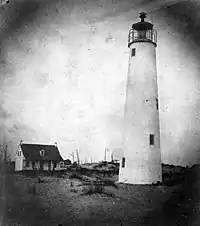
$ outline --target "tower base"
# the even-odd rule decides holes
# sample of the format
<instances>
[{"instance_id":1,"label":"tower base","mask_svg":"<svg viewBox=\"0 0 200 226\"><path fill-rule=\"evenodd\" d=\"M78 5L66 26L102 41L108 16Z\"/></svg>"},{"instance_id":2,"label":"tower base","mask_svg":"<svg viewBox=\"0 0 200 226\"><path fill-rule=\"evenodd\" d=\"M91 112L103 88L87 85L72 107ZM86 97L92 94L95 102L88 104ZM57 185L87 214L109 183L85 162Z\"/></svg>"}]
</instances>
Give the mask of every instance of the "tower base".
<instances>
[{"instance_id":1,"label":"tower base","mask_svg":"<svg viewBox=\"0 0 200 226\"><path fill-rule=\"evenodd\" d=\"M148 184L158 184L162 183L162 170L160 166L159 169L150 170L143 167L139 168L130 169L124 168L120 168L118 183L133 184L139 184L143 185Z\"/></svg>"}]
</instances>

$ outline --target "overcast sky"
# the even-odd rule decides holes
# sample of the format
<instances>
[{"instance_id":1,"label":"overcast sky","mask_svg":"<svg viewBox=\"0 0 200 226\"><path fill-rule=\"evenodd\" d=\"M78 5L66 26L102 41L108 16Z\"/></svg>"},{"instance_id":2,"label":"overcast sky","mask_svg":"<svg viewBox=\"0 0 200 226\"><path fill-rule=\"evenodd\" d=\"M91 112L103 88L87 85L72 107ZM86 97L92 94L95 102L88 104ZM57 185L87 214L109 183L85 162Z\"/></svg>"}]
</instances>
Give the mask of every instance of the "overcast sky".
<instances>
[{"instance_id":1,"label":"overcast sky","mask_svg":"<svg viewBox=\"0 0 200 226\"><path fill-rule=\"evenodd\" d=\"M79 147L82 161L88 159L103 160L105 146L110 150L122 147L122 138L123 115L125 99L125 89L128 65L128 32L133 22L137 22L139 12L144 10L149 12L149 19L154 25L158 32L157 62L160 109L161 140L162 160L166 163L182 165L199 161L200 139L200 120L199 116L200 108L199 100L200 90L200 69L199 64L200 50L200 36L198 32L200 28L200 14L198 14L200 7L195 1L162 1L128 0L121 1L117 0L108 1L104 0L94 1L72 0L68 1L46 0L15 0L1 6L0 63L0 107L1 143L6 142L11 152L15 152L20 139L28 143L53 143L57 141L63 158L68 158L70 153Z\"/></svg>"}]
</instances>

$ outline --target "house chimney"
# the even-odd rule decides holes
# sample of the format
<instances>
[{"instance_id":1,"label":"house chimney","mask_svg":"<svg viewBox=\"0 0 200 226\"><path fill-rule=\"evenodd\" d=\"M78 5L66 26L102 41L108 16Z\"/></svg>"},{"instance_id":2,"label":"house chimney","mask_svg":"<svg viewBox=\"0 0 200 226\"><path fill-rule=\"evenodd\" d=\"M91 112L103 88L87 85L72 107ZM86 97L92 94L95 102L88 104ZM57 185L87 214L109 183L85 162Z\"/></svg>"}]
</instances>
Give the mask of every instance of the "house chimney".
<instances>
[{"instance_id":1,"label":"house chimney","mask_svg":"<svg viewBox=\"0 0 200 226\"><path fill-rule=\"evenodd\" d=\"M24 144L23 143L23 140L20 140L20 145Z\"/></svg>"},{"instance_id":2,"label":"house chimney","mask_svg":"<svg viewBox=\"0 0 200 226\"><path fill-rule=\"evenodd\" d=\"M57 142L54 142L55 147L57 147Z\"/></svg>"}]
</instances>

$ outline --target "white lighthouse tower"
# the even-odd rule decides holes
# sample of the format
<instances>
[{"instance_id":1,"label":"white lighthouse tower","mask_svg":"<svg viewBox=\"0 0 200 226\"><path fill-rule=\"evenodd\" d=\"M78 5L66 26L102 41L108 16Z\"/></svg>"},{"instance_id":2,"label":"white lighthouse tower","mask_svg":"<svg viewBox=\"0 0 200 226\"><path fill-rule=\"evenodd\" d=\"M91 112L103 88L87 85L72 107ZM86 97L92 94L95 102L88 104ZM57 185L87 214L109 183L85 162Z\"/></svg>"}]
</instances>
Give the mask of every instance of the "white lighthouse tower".
<instances>
[{"instance_id":1,"label":"white lighthouse tower","mask_svg":"<svg viewBox=\"0 0 200 226\"><path fill-rule=\"evenodd\" d=\"M156 60L157 32L153 28L153 24L145 21L146 13L140 13L141 21L132 25L132 28L129 32L128 46L130 49L128 75L124 123L124 156L121 160L119 174L119 182L134 184L150 184L160 182L162 182L161 153L160 148L160 138L159 115L158 99L157 78Z\"/></svg>"}]
</instances>

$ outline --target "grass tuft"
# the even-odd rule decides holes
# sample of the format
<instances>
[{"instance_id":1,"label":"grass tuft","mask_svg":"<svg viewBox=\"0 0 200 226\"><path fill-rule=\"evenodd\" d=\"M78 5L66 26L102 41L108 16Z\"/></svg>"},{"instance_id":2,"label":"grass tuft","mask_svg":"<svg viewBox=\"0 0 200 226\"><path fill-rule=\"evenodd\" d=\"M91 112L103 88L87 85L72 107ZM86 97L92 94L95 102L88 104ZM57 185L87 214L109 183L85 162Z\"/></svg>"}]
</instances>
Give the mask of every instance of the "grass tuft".
<instances>
[{"instance_id":1,"label":"grass tuft","mask_svg":"<svg viewBox=\"0 0 200 226\"><path fill-rule=\"evenodd\" d=\"M76 193L79 191L76 189L70 189L71 192Z\"/></svg>"},{"instance_id":2,"label":"grass tuft","mask_svg":"<svg viewBox=\"0 0 200 226\"><path fill-rule=\"evenodd\" d=\"M118 186L114 181L107 179L103 179L102 182L105 186L110 186L116 188L118 188Z\"/></svg>"},{"instance_id":3,"label":"grass tuft","mask_svg":"<svg viewBox=\"0 0 200 226\"><path fill-rule=\"evenodd\" d=\"M101 184L99 184L91 183L89 186L83 189L84 194L97 194L95 193L103 194L105 190L105 187Z\"/></svg>"}]
</instances>

